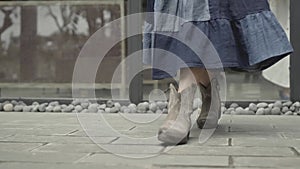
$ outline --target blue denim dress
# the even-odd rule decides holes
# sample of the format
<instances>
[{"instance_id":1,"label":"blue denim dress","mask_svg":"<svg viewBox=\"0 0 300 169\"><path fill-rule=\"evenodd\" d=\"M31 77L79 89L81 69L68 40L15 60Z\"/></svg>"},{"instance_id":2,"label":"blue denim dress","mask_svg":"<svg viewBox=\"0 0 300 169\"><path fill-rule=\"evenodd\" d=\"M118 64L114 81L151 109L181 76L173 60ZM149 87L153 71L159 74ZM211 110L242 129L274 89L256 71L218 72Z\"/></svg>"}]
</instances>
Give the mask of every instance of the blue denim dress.
<instances>
[{"instance_id":1,"label":"blue denim dress","mask_svg":"<svg viewBox=\"0 0 300 169\"><path fill-rule=\"evenodd\" d=\"M268 0L147 0L147 14L146 18L143 43L144 47L143 59L144 63L153 67L153 79L162 79L176 76L176 74L180 68L189 67L197 67L209 69L216 69L229 68L241 71L260 71L269 67L294 51L283 29L270 9Z\"/></svg>"}]
</instances>

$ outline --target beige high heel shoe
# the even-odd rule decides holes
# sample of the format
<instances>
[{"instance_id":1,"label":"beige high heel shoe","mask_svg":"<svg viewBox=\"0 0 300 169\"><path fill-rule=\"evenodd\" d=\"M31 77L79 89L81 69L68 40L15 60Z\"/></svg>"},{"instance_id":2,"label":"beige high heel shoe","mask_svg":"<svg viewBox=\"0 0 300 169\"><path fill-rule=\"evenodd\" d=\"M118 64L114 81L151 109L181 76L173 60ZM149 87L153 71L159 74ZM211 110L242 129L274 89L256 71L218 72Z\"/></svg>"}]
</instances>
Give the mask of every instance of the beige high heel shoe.
<instances>
[{"instance_id":1,"label":"beige high heel shoe","mask_svg":"<svg viewBox=\"0 0 300 169\"><path fill-rule=\"evenodd\" d=\"M194 84L184 90L180 93L176 90L174 86L171 83L170 88L170 96L168 108L168 115L162 126L159 129L158 136L158 140L162 141L163 143L176 145L181 144L185 144L188 142L189 138L189 134L191 127L191 115L193 111L193 101L195 93L197 86L198 85Z\"/></svg>"},{"instance_id":2,"label":"beige high heel shoe","mask_svg":"<svg viewBox=\"0 0 300 169\"><path fill-rule=\"evenodd\" d=\"M201 112L197 120L197 124L200 129L210 129L215 128L218 126L218 122L221 116L221 102L219 92L219 88L217 79L213 78L215 79L212 79L210 84L206 87L201 84L199 84L200 89L202 97L202 102Z\"/></svg>"}]
</instances>

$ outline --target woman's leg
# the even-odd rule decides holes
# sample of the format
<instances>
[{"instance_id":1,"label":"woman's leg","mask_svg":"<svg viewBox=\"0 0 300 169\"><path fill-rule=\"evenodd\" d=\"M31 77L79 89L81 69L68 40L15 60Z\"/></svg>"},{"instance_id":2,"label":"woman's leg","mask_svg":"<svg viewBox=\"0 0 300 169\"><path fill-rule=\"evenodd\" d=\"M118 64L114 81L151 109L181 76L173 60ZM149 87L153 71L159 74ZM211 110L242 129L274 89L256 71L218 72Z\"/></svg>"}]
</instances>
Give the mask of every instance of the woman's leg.
<instances>
[{"instance_id":1,"label":"woman's leg","mask_svg":"<svg viewBox=\"0 0 300 169\"><path fill-rule=\"evenodd\" d=\"M190 128L191 128L191 115L193 112L193 102L196 91L199 78L200 78L202 83L204 82L201 77L201 74L204 74L204 70L193 68L191 69L187 68L181 70L179 86L180 86L180 91L176 90L172 83L170 86L170 93L167 118L160 128L158 134L158 139L163 142L170 144L184 144L188 141Z\"/></svg>"},{"instance_id":2,"label":"woman's leg","mask_svg":"<svg viewBox=\"0 0 300 169\"><path fill-rule=\"evenodd\" d=\"M208 86L210 83L208 73L205 69L195 68L184 68L186 69L181 69L180 74L179 90L177 91L171 83L170 88L170 95L168 109L168 115L165 121L159 130L158 137L159 140L165 143L174 144L184 144L188 141L190 128L191 128L191 115L193 112L193 104L194 96L196 91L197 85L203 85Z\"/></svg>"},{"instance_id":3,"label":"woman's leg","mask_svg":"<svg viewBox=\"0 0 300 169\"><path fill-rule=\"evenodd\" d=\"M199 84L199 83L203 85L204 86L208 86L210 83L209 75L207 70L202 68L184 68L180 70L180 74L179 89L178 91L179 93L185 89L189 87L193 84Z\"/></svg>"},{"instance_id":4,"label":"woman's leg","mask_svg":"<svg viewBox=\"0 0 300 169\"><path fill-rule=\"evenodd\" d=\"M202 129L203 128L216 128L221 114L221 102L219 94L218 83L216 76L216 72L212 71L211 72L201 68L186 68L181 70L179 86L179 93L190 87L192 84L196 84L199 86L201 93L202 97L202 101L201 112L197 120L198 127Z\"/></svg>"},{"instance_id":5,"label":"woman's leg","mask_svg":"<svg viewBox=\"0 0 300 169\"><path fill-rule=\"evenodd\" d=\"M218 77L219 73L218 70L206 71L208 70L202 69L197 69L192 71L195 75L196 80L197 78L197 83L199 87L202 97L202 102L201 111L199 116L197 119L197 123L199 128L202 129L216 128L218 124L219 119L221 115L221 102L220 98L219 89Z\"/></svg>"}]
</instances>

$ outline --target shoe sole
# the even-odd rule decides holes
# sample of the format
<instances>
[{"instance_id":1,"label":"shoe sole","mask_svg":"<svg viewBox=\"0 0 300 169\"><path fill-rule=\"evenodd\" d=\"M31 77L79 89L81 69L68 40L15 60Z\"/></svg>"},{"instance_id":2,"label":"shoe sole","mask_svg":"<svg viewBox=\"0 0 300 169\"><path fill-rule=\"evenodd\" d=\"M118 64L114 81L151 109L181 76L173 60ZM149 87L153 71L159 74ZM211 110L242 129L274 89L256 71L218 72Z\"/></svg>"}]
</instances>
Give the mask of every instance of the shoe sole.
<instances>
[{"instance_id":1,"label":"shoe sole","mask_svg":"<svg viewBox=\"0 0 300 169\"><path fill-rule=\"evenodd\" d=\"M190 131L185 137L181 138L179 138L175 136L169 135L165 133L158 134L158 140L164 143L164 144L171 145L179 145L186 144L188 142L190 133ZM181 141L178 141L179 140Z\"/></svg>"}]
</instances>

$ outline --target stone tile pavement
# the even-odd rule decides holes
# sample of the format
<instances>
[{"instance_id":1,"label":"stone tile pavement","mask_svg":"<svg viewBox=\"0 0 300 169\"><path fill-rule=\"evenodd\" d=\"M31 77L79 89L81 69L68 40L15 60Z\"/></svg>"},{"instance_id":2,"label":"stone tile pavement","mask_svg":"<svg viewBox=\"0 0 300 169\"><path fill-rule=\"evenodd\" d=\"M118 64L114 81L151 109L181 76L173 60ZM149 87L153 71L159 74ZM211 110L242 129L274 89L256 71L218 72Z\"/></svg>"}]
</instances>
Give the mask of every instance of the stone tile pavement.
<instances>
[{"instance_id":1,"label":"stone tile pavement","mask_svg":"<svg viewBox=\"0 0 300 169\"><path fill-rule=\"evenodd\" d=\"M282 168L295 169L300 168L300 117L294 116L232 116L226 115L222 117L220 125L209 140L204 143L199 143L199 135L204 132L193 127L191 134L192 138L187 145L175 146L167 146L160 143L156 138L157 129L162 122L165 116L159 116L152 114L145 114L141 115L135 114L64 114L42 113L23 113L7 112L0 114L0 169L83 169L87 168L92 169L96 168L117 169L187 169L206 168L211 169L228 168L249 169Z\"/></svg>"}]
</instances>

